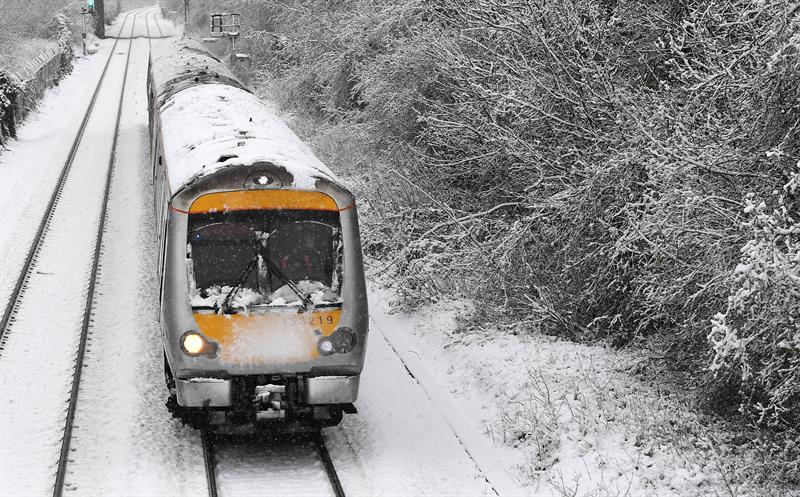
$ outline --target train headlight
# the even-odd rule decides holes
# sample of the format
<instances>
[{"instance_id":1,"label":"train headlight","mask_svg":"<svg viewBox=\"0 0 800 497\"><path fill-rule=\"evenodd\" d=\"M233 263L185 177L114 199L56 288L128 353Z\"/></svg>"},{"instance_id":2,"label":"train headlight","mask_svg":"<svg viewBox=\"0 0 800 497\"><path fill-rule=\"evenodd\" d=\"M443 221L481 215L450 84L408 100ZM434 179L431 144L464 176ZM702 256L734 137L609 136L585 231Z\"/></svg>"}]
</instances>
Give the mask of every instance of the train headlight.
<instances>
[{"instance_id":1,"label":"train headlight","mask_svg":"<svg viewBox=\"0 0 800 497\"><path fill-rule=\"evenodd\" d=\"M183 334L180 339L180 344L184 353L190 356L196 356L201 354L212 355L216 352L216 344L209 341L200 334L194 331L190 331Z\"/></svg>"},{"instance_id":2,"label":"train headlight","mask_svg":"<svg viewBox=\"0 0 800 497\"><path fill-rule=\"evenodd\" d=\"M334 345L330 338L331 337L323 337L318 343L317 347L320 354L324 356L331 355L334 351Z\"/></svg>"}]
</instances>

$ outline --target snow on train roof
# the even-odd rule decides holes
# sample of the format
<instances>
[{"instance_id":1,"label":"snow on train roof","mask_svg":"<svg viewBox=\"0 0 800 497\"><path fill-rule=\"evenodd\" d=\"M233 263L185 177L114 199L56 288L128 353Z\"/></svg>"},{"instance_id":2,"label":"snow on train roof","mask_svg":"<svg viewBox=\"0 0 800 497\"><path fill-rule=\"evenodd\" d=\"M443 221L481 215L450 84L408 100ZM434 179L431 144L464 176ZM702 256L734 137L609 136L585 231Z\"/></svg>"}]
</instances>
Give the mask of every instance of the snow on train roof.
<instances>
[{"instance_id":1,"label":"snow on train roof","mask_svg":"<svg viewBox=\"0 0 800 497\"><path fill-rule=\"evenodd\" d=\"M251 93L236 87L220 84L200 84L182 90L167 99L161 109L164 154L168 165L171 191L175 193L197 179L229 166L250 165L259 162L268 162L284 167L293 177L293 189L315 189L316 178L324 178L339 184L338 179L288 127L276 117L271 109Z\"/></svg>"},{"instance_id":2,"label":"snow on train roof","mask_svg":"<svg viewBox=\"0 0 800 497\"><path fill-rule=\"evenodd\" d=\"M154 40L151 55L151 61L150 72L160 104L163 97L186 86L180 84L184 82L191 83L191 79L197 78L207 82L216 82L244 87L235 76L220 60L208 52L201 43L190 38L178 39Z\"/></svg>"}]
</instances>

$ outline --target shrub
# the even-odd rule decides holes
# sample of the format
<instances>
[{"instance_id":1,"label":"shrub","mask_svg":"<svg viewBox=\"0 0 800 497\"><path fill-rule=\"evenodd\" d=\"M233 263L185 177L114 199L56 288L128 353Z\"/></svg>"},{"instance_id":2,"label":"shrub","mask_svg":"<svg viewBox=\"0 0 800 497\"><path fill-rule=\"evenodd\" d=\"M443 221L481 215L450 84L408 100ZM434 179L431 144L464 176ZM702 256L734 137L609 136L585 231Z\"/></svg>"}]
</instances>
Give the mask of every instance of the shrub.
<instances>
[{"instance_id":1,"label":"shrub","mask_svg":"<svg viewBox=\"0 0 800 497\"><path fill-rule=\"evenodd\" d=\"M708 340L713 352L710 369L724 384L734 382L739 386L742 412L753 415L758 423L773 426L792 426L800 431L800 413L797 408L800 403L800 217L800 174L795 173L770 206L753 195L748 195L745 210L749 217L742 225L751 232L751 237L741 249L741 260L728 279L732 289L724 311L714 316Z\"/></svg>"},{"instance_id":2,"label":"shrub","mask_svg":"<svg viewBox=\"0 0 800 497\"><path fill-rule=\"evenodd\" d=\"M762 423L790 430L800 407L796 366L796 238L774 231L795 229L797 200L787 189L799 158L800 80L798 7L787 0L764 2L558 0L538 3L500 0L318 1L269 4L240 3L244 19L255 19L247 40L260 81L283 107L313 123L306 133L326 161L357 178L365 214L365 251L382 259L381 268L392 271L407 304L436 299L443 293L466 295L484 303L474 327L511 321L575 339L606 339L615 344L658 343L674 368L684 370L719 407L740 405ZM750 206L757 199L770 199L764 211Z\"/></svg>"},{"instance_id":3,"label":"shrub","mask_svg":"<svg viewBox=\"0 0 800 497\"><path fill-rule=\"evenodd\" d=\"M58 49L61 54L60 71L60 78L72 72L73 67L72 62L74 55L74 51L72 33L69 27L67 18L64 12L60 12L55 18L58 34Z\"/></svg>"},{"instance_id":4,"label":"shrub","mask_svg":"<svg viewBox=\"0 0 800 497\"><path fill-rule=\"evenodd\" d=\"M0 145L4 145L7 137L16 138L15 116L14 114L17 103L17 97L22 89L16 76L11 73L0 69Z\"/></svg>"}]
</instances>

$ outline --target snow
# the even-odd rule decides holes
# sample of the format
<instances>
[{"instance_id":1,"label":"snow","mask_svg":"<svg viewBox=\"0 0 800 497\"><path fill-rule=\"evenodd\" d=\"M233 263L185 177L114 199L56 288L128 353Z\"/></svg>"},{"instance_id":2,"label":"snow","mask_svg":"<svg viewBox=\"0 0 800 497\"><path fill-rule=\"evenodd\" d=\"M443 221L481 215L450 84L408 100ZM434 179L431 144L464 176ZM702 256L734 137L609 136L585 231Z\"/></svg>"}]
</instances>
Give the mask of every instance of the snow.
<instances>
[{"instance_id":1,"label":"snow","mask_svg":"<svg viewBox=\"0 0 800 497\"><path fill-rule=\"evenodd\" d=\"M95 115L90 119L59 202L13 323L7 332L7 341L0 357L0 396L4 401L0 406L0 493L7 495L50 493L64 425L64 408L68 399L78 338L83 316L83 304L91 263L105 180L104 170L109 158L125 56L114 56L95 108L109 110ZM53 184L46 165L15 163L10 169L27 168L28 179L33 176L31 169L41 167L44 184ZM68 94L52 101L52 116L71 108ZM30 202L26 194L39 189L21 188L15 191L3 191L21 203ZM92 58L91 63L102 65L105 61L101 55ZM33 236L18 241L24 249ZM112 42L106 40L103 52L107 54ZM4 197L2 203L7 206L15 201ZM31 142L31 147L42 148L43 144ZM25 149L24 157L36 154ZM45 135L44 142L54 144ZM63 164L63 158L54 162Z\"/></svg>"},{"instance_id":2,"label":"snow","mask_svg":"<svg viewBox=\"0 0 800 497\"><path fill-rule=\"evenodd\" d=\"M5 302L12 290L21 267L45 209L80 123L80 119L64 119L63 116L82 116L85 111L98 80L112 43L103 43L99 54L88 58L82 57L75 60L73 73L57 86L48 90L36 110L29 114L18 130L18 139L9 141L7 150L0 149L0 207L3 213L3 220L0 224L0 258L3 262L0 272L0 294Z\"/></svg>"},{"instance_id":3,"label":"snow","mask_svg":"<svg viewBox=\"0 0 800 497\"><path fill-rule=\"evenodd\" d=\"M284 167L293 177L292 188L310 190L314 189L318 178L323 178L338 184L338 179L288 127L275 116L271 108L248 91L232 86L211 83L194 86L180 91L167 99L161 109L164 134L164 155L169 168L170 190L175 193L195 180L226 167L241 165L249 166L257 162L267 162Z\"/></svg>"},{"instance_id":4,"label":"snow","mask_svg":"<svg viewBox=\"0 0 800 497\"><path fill-rule=\"evenodd\" d=\"M223 383L229 380L214 378L210 378L199 377L195 378L191 378L187 380L184 380L190 383Z\"/></svg>"},{"instance_id":5,"label":"snow","mask_svg":"<svg viewBox=\"0 0 800 497\"><path fill-rule=\"evenodd\" d=\"M404 338L407 331L398 318L389 315L377 304L373 309L372 318L373 330L377 327L413 377L417 380L444 417L458 439L481 470L485 477L499 497L528 495L528 493L512 479L505 469L497 461L491 447L471 423L467 414L444 389L420 355ZM380 302L385 300L373 294L372 301Z\"/></svg>"},{"instance_id":6,"label":"snow","mask_svg":"<svg viewBox=\"0 0 800 497\"><path fill-rule=\"evenodd\" d=\"M213 286L205 290L207 297L202 297L198 291L191 296L191 305L194 307L220 307L234 287L228 286ZM260 304L264 301L264 297L258 292L250 288L244 287L240 287L236 294L232 299L232 307L245 307L256 304Z\"/></svg>"},{"instance_id":7,"label":"snow","mask_svg":"<svg viewBox=\"0 0 800 497\"><path fill-rule=\"evenodd\" d=\"M219 494L228 497L238 496L245 497L265 496L276 497L313 497L332 495L332 490L314 442L306 437L291 437L269 438L264 437L255 439L235 439L218 442L216 446L216 467L219 475L217 481Z\"/></svg>"},{"instance_id":8,"label":"snow","mask_svg":"<svg viewBox=\"0 0 800 497\"><path fill-rule=\"evenodd\" d=\"M235 361L241 365L272 363L284 364L296 360L301 360L308 357L309 351L313 349L316 340L312 325L305 319L286 319L281 322L281 333L277 333L269 326L264 326L263 321L255 319L244 319L234 322L235 333L229 344L220 347L219 355L226 361Z\"/></svg>"},{"instance_id":9,"label":"snow","mask_svg":"<svg viewBox=\"0 0 800 497\"><path fill-rule=\"evenodd\" d=\"M162 99L164 94L171 89L171 85L191 74L190 68L204 68L215 74L223 80L229 80L235 85L240 84L235 76L216 56L209 54L203 44L189 38L182 39L156 40L151 41L153 47L151 58L152 64L150 69L155 85L155 90Z\"/></svg>"},{"instance_id":10,"label":"snow","mask_svg":"<svg viewBox=\"0 0 800 497\"><path fill-rule=\"evenodd\" d=\"M199 433L185 428L167 412L160 327L156 319L158 296L156 279L158 258L155 238L156 224L152 214L152 189L149 165L146 100L147 40L135 39L132 50L125 104L121 119L116 168L112 183L101 260L101 272L98 278L92 323L77 409L64 495L77 496L187 496L206 495L205 471ZM52 485L52 476L42 479Z\"/></svg>"},{"instance_id":11,"label":"snow","mask_svg":"<svg viewBox=\"0 0 800 497\"><path fill-rule=\"evenodd\" d=\"M421 387L408 373L403 364L384 338L380 328L370 330L369 345L357 403L358 414L345 416L341 426L324 430L327 444L347 497L402 496L497 496L452 431L443 415Z\"/></svg>"},{"instance_id":12,"label":"snow","mask_svg":"<svg viewBox=\"0 0 800 497\"><path fill-rule=\"evenodd\" d=\"M460 332L454 323L469 307L462 303L441 303L407 315L390 311L392 293L373 286L370 291L372 326L356 415L347 415L340 426L323 430L347 496L492 496L498 494L674 496L730 495L715 444L721 435L683 407L678 394L640 382L630 373L639 359L630 353L571 343L543 336L483 330L479 333ZM173 420L164 405L163 351L157 313L156 250L148 151L146 96L147 40L132 41L130 79L123 112L107 222L67 478L68 495L206 495L200 434ZM112 61L108 91L102 93L97 108L108 110L89 123L86 143L80 147L73 169L0 360L0 495L49 495L62 433L81 311L104 177L99 172L107 159L122 65ZM78 123L60 116L81 116L113 40L104 40L97 56L79 60L74 73L48 94L0 158L0 204L7 219L1 225L3 292L8 294L47 197L38 193L51 190ZM220 441L217 466L220 495L322 495L330 489L313 445L301 439L225 438ZM254 158L269 139L258 134L276 130L272 122L253 123L218 109L209 118L219 124L220 136L190 121L182 136L172 138L175 154L192 145L214 155L228 146L227 136L246 128L243 149ZM296 169L297 187L310 185L318 171L304 153L285 162ZM320 282L301 282L299 286L315 299L327 299ZM297 302L294 293L281 288L269 297L274 305ZM221 85L207 85L194 98L229 96ZM171 104L174 120L193 109L187 97ZM263 338L241 347L292 347ZM217 164L205 168L185 166L186 182ZM275 138L278 150L291 145L294 134ZM734 487L736 496L758 495L760 489ZM192 130L201 134L209 143L187 137ZM254 299L244 288L239 299Z\"/></svg>"},{"instance_id":13,"label":"snow","mask_svg":"<svg viewBox=\"0 0 800 497\"><path fill-rule=\"evenodd\" d=\"M241 287L232 299L231 308L246 308L250 306L262 304L270 306L292 306L301 304L300 298L288 285L284 285L266 297L257 291L247 287ZM305 280L297 281L297 287L303 295L307 296L314 305L327 304L339 302L338 296L329 288L321 282ZM232 289L232 286L213 286L205 290L206 298L198 292L193 292L190 300L192 307L220 307Z\"/></svg>"},{"instance_id":14,"label":"snow","mask_svg":"<svg viewBox=\"0 0 800 497\"><path fill-rule=\"evenodd\" d=\"M308 296L312 303L316 305L333 303L338 301L338 296L329 288L324 283L317 281L302 280L297 283L297 287L303 295ZM270 295L270 305L297 305L301 303L299 297L288 285L284 285Z\"/></svg>"},{"instance_id":15,"label":"snow","mask_svg":"<svg viewBox=\"0 0 800 497\"><path fill-rule=\"evenodd\" d=\"M379 322L378 328L391 337L410 370L433 398L452 397L447 401L436 400L458 434L465 424L481 435L488 449L470 450L471 440L463 443L471 453L489 454L511 475L515 483L536 494L555 497L609 495L648 496L688 496L730 495L729 483L738 496L777 495L770 489L751 486L746 480L732 484L731 466L746 469L754 464L746 453L727 455L734 460L720 459L717 441L730 437L724 429L708 423L686 406L679 392L671 392L667 384L647 385L632 374L642 359L630 352L585 345L533 334L514 335L489 328L476 332L457 331L456 318L469 314L469 305L463 302L438 303L406 315L389 309L394 294L373 284L370 293L371 316ZM490 480L493 472L478 461Z\"/></svg>"},{"instance_id":16,"label":"snow","mask_svg":"<svg viewBox=\"0 0 800 497\"><path fill-rule=\"evenodd\" d=\"M151 203L150 178L141 153L147 150L147 116L144 92L147 41L136 39L130 75L133 80L120 129L117 170L112 188L102 266L95 295L97 312L90 335L65 490L67 495L200 495L206 490L198 434L181 429L165 409L160 333L152 311L158 295L149 289L155 286L154 223L149 213ZM0 357L0 495L51 495L76 349L76 340L100 203L96 194L102 189L123 66L113 60L107 78L108 89L101 92L96 109L106 109L86 128L87 143L81 146L23 302ZM2 157L2 190L0 200L9 213L25 213L3 221L3 285L8 275L16 278L17 245L24 251L32 237L27 220L39 221L47 196L64 161L75 131L114 40L103 40L99 55L79 60L75 72L47 93L38 110L23 124L19 138ZM121 41L117 50L124 53L128 42Z\"/></svg>"}]
</instances>

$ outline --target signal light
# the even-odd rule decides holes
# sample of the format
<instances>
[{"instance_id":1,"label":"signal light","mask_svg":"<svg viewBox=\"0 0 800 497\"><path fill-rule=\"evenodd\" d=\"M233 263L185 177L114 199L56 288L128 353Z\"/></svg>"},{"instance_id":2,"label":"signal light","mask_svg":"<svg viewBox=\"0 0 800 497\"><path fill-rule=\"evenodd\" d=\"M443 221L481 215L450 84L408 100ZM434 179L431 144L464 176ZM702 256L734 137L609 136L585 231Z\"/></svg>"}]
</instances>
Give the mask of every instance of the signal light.
<instances>
[{"instance_id":1,"label":"signal light","mask_svg":"<svg viewBox=\"0 0 800 497\"><path fill-rule=\"evenodd\" d=\"M90 11L94 11L95 7L94 0L87 0L87 9Z\"/></svg>"}]
</instances>

